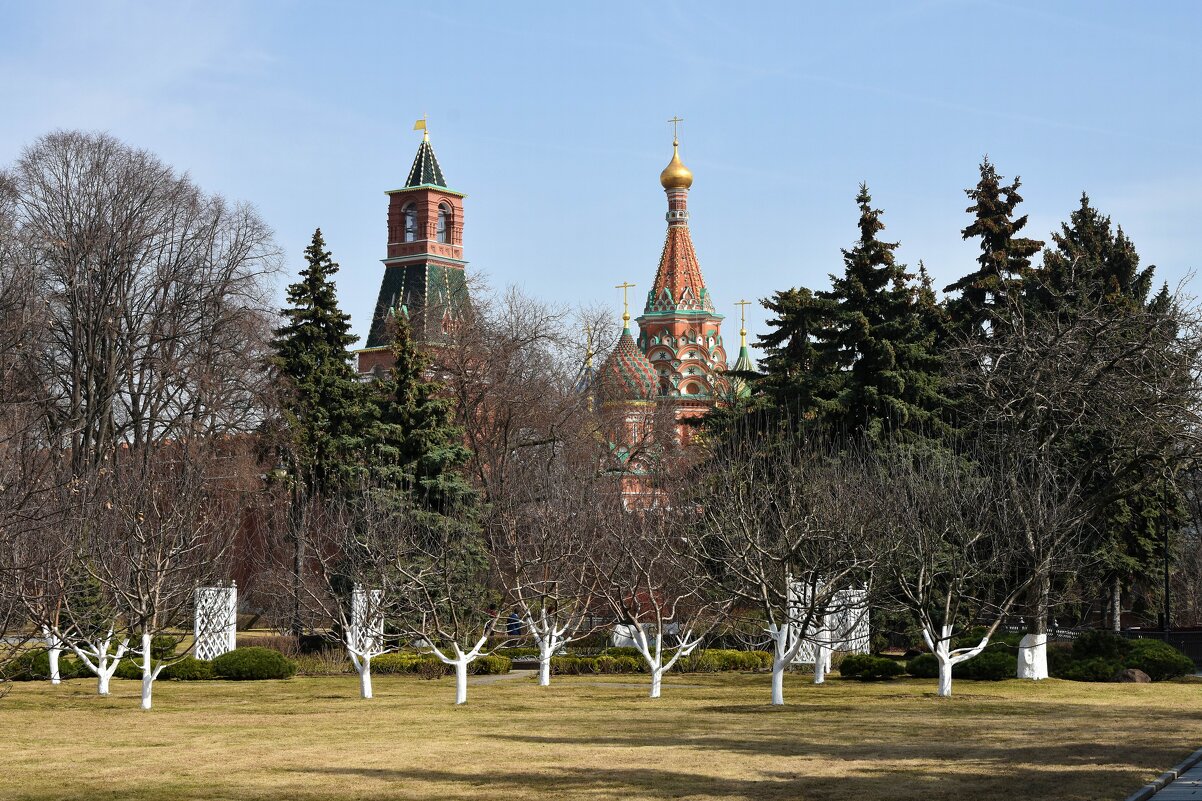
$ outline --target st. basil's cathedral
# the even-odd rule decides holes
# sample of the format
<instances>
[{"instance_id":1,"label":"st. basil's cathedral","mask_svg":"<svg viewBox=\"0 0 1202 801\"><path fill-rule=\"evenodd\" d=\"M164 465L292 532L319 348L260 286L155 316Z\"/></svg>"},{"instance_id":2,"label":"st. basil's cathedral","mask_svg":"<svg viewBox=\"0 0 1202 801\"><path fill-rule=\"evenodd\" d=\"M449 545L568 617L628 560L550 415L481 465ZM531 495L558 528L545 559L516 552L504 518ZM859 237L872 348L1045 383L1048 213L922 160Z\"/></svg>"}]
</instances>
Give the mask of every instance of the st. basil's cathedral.
<instances>
[{"instance_id":1,"label":"st. basil's cathedral","mask_svg":"<svg viewBox=\"0 0 1202 801\"><path fill-rule=\"evenodd\" d=\"M646 433L655 409L669 409L681 444L688 445L696 421L712 408L747 391L737 378L728 378L727 354L721 333L722 319L706 286L690 234L687 200L694 176L680 159L678 138L674 137L672 158L659 177L667 199L665 241L654 280L647 294L636 337L631 330L629 308L624 308L621 336L595 373L585 370L582 390L595 393L602 409L616 424L613 443L619 456ZM403 187L388 192L387 247L383 277L366 345L358 354L358 372L366 378L392 366L389 344L390 317L405 314L416 340L433 345L451 332L469 302L463 249L464 193L448 187L426 130ZM747 344L745 327L741 327L737 361L729 369L740 372L754 369ZM625 283L618 286L625 292L636 285ZM416 127L425 130L424 119Z\"/></svg>"}]
</instances>

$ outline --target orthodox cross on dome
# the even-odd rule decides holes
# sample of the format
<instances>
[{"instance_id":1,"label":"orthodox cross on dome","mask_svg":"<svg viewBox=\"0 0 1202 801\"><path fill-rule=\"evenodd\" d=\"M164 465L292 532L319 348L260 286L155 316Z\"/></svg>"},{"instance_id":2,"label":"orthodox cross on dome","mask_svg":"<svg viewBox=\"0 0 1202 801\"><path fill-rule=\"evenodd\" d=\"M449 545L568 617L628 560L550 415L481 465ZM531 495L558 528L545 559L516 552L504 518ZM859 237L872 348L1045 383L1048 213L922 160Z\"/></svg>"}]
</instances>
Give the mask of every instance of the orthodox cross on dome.
<instances>
[{"instance_id":1,"label":"orthodox cross on dome","mask_svg":"<svg viewBox=\"0 0 1202 801\"><path fill-rule=\"evenodd\" d=\"M745 307L751 305L749 301L742 299L734 304L740 308L740 334L744 341L746 336L745 315Z\"/></svg>"},{"instance_id":2,"label":"orthodox cross on dome","mask_svg":"<svg viewBox=\"0 0 1202 801\"><path fill-rule=\"evenodd\" d=\"M673 133L674 143L678 143L678 124L684 121L683 118L679 118L677 115L667 121L673 125Z\"/></svg>"},{"instance_id":3,"label":"orthodox cross on dome","mask_svg":"<svg viewBox=\"0 0 1202 801\"><path fill-rule=\"evenodd\" d=\"M624 309L622 319L623 319L624 327L629 327L629 323L630 317L628 309L628 296L627 292L629 288L634 288L636 284L628 282L624 282L614 287L618 289L622 289L623 293L623 305Z\"/></svg>"}]
</instances>

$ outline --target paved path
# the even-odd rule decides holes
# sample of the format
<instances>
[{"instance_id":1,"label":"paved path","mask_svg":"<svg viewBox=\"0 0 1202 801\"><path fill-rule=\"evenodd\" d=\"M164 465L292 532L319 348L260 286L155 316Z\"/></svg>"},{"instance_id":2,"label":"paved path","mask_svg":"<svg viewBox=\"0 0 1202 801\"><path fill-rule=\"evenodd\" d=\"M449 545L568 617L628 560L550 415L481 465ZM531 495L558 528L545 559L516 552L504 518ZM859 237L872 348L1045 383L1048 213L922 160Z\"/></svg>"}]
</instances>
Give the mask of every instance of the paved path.
<instances>
[{"instance_id":1,"label":"paved path","mask_svg":"<svg viewBox=\"0 0 1202 801\"><path fill-rule=\"evenodd\" d=\"M1202 749L1199 749L1182 762L1128 797L1125 801L1184 801L1188 799L1202 800Z\"/></svg>"},{"instance_id":2,"label":"paved path","mask_svg":"<svg viewBox=\"0 0 1202 801\"><path fill-rule=\"evenodd\" d=\"M1202 799L1202 765L1197 765L1184 771L1176 779L1154 794L1151 798L1155 801L1184 801L1188 799Z\"/></svg>"},{"instance_id":3,"label":"paved path","mask_svg":"<svg viewBox=\"0 0 1202 801\"><path fill-rule=\"evenodd\" d=\"M470 677L468 681L468 685L484 685L502 681L536 676L537 671L533 670L514 670L505 674L493 674L480 676Z\"/></svg>"}]
</instances>

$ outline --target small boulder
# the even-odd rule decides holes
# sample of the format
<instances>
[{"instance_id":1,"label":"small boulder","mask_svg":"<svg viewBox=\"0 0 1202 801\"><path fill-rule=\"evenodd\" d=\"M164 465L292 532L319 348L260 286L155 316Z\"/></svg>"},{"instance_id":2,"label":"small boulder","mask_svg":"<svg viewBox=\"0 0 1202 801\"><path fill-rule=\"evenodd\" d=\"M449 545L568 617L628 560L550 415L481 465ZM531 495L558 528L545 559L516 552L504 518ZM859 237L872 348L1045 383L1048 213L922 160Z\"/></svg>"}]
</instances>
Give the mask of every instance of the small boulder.
<instances>
[{"instance_id":1,"label":"small boulder","mask_svg":"<svg viewBox=\"0 0 1202 801\"><path fill-rule=\"evenodd\" d=\"M1152 679L1142 670L1129 668L1121 671L1117 677L1117 681L1127 683L1151 683Z\"/></svg>"}]
</instances>

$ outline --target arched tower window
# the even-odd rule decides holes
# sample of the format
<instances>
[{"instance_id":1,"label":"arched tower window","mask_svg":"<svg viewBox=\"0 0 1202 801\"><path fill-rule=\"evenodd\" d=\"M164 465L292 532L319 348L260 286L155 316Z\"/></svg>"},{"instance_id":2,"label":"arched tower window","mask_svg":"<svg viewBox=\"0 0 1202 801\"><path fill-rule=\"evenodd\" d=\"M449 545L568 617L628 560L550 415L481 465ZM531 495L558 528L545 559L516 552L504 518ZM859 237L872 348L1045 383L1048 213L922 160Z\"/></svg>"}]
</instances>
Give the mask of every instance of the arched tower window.
<instances>
[{"instance_id":1,"label":"arched tower window","mask_svg":"<svg viewBox=\"0 0 1202 801\"><path fill-rule=\"evenodd\" d=\"M438 243L449 243L452 225L451 220L451 211L449 206L445 203L440 203L438 207L436 237Z\"/></svg>"},{"instance_id":2,"label":"arched tower window","mask_svg":"<svg viewBox=\"0 0 1202 801\"><path fill-rule=\"evenodd\" d=\"M418 236L417 213L416 204L410 202L403 210L404 242L413 242L417 240Z\"/></svg>"}]
</instances>

